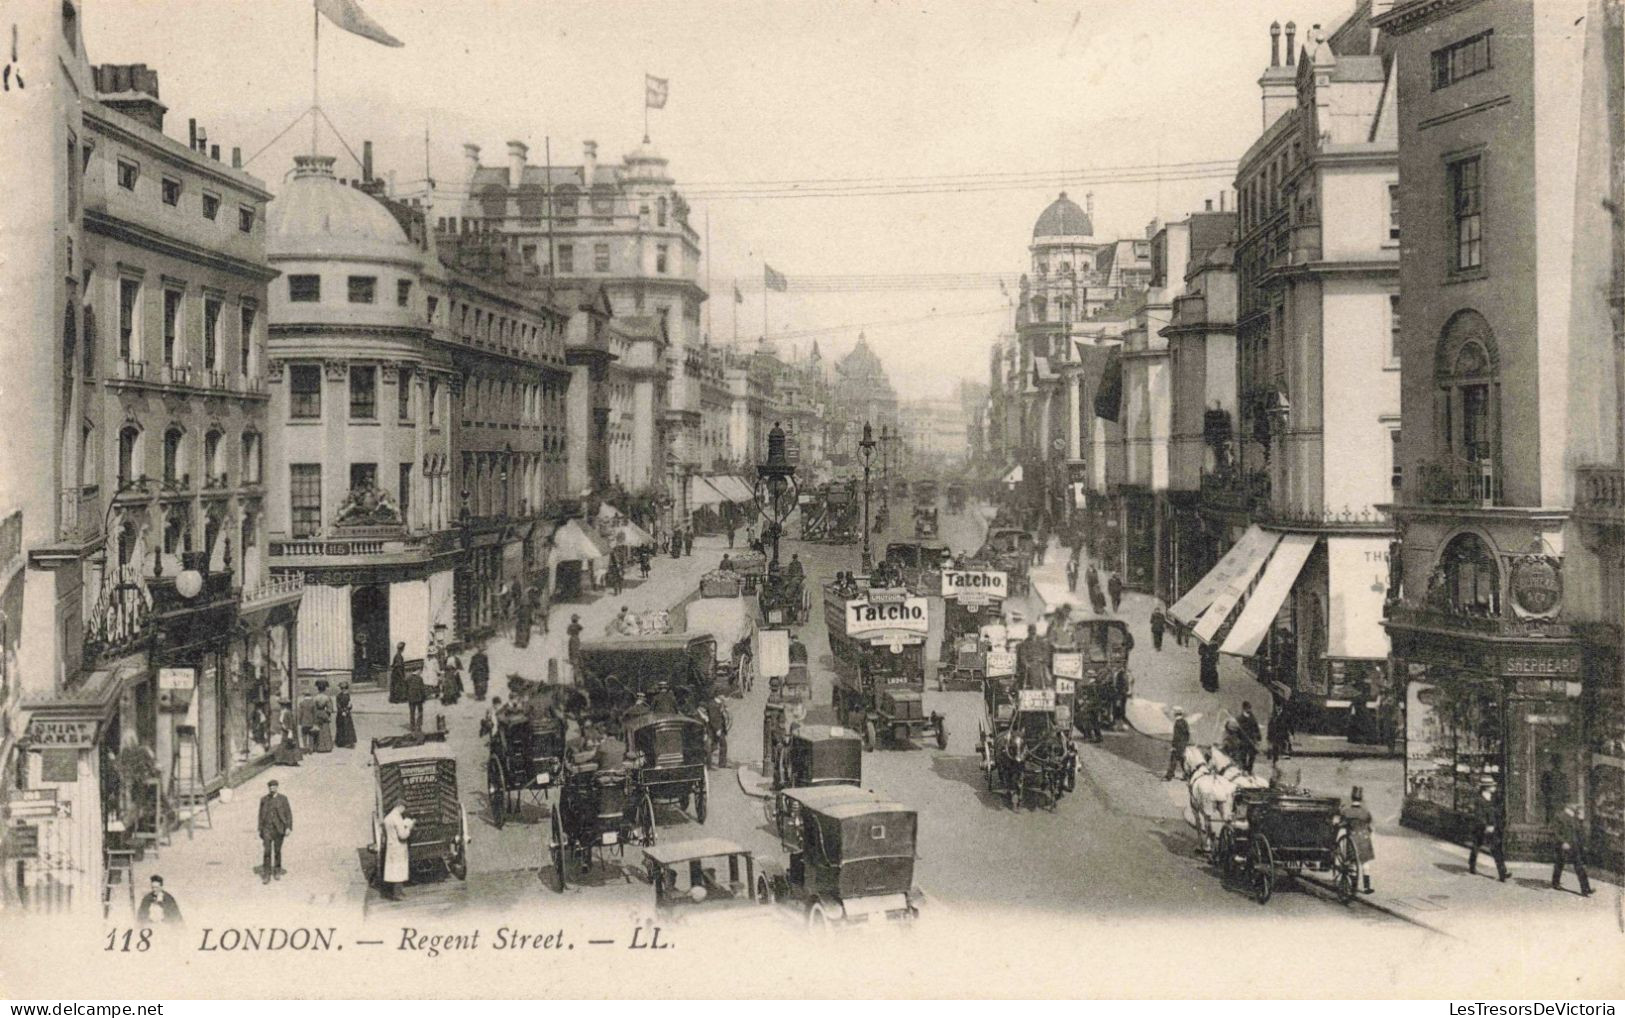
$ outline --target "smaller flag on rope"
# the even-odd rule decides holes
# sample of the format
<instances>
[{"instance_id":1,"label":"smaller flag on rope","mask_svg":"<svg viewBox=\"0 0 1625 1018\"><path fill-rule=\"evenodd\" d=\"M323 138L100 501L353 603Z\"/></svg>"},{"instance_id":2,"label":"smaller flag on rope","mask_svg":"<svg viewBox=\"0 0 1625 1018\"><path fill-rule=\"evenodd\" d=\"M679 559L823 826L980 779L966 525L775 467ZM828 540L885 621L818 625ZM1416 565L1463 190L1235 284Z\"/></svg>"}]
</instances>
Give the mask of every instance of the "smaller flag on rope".
<instances>
[{"instance_id":1,"label":"smaller flag on rope","mask_svg":"<svg viewBox=\"0 0 1625 1018\"><path fill-rule=\"evenodd\" d=\"M669 80L655 77L646 73L646 108L661 109L665 107L669 92Z\"/></svg>"},{"instance_id":2,"label":"smaller flag on rope","mask_svg":"<svg viewBox=\"0 0 1625 1018\"><path fill-rule=\"evenodd\" d=\"M315 0L316 9L335 25L344 30L390 47L403 47L404 43L389 33L363 10L355 0Z\"/></svg>"},{"instance_id":3,"label":"smaller flag on rope","mask_svg":"<svg viewBox=\"0 0 1625 1018\"><path fill-rule=\"evenodd\" d=\"M786 292L788 287L787 278L783 275L764 263L764 284L767 289L779 292Z\"/></svg>"}]
</instances>

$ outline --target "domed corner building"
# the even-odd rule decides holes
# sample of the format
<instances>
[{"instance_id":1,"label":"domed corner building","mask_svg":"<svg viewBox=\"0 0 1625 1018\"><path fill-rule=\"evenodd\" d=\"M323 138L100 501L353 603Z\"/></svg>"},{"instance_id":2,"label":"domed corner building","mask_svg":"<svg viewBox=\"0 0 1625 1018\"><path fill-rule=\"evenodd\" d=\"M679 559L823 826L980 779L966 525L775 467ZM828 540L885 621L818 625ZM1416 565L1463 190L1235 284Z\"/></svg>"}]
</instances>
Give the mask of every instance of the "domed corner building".
<instances>
[{"instance_id":1,"label":"domed corner building","mask_svg":"<svg viewBox=\"0 0 1625 1018\"><path fill-rule=\"evenodd\" d=\"M307 584L297 635L298 692L305 695L317 678L387 681L388 664L399 642L411 666L420 668L436 626L449 636L454 625L455 513L450 471L454 374L451 358L432 344L423 279L434 255L412 209L387 205L366 191L336 179L332 156L301 155L269 209L267 251L270 264L282 274L269 287L269 564L274 574L303 574Z\"/></svg>"},{"instance_id":2,"label":"domed corner building","mask_svg":"<svg viewBox=\"0 0 1625 1018\"><path fill-rule=\"evenodd\" d=\"M1149 279L1149 241L1105 239L1095 234L1092 195L1080 206L1063 191L1039 214L1033 226L1028 273L1022 277L1017 318L1017 349L1012 351L1005 391L995 393L996 413L1019 429L1019 444L1005 453L1014 461L1006 475L1021 486L1020 501L1033 524L1047 512L1057 524L1070 517L1069 487L1093 481L1091 487L1100 488L1105 476L1089 461L1100 424L1089 411L1102 381L1106 358L1084 358L1078 346L1109 346L1127 328L1139 291ZM1115 516L1103 501L1099 501L1103 527Z\"/></svg>"}]
</instances>

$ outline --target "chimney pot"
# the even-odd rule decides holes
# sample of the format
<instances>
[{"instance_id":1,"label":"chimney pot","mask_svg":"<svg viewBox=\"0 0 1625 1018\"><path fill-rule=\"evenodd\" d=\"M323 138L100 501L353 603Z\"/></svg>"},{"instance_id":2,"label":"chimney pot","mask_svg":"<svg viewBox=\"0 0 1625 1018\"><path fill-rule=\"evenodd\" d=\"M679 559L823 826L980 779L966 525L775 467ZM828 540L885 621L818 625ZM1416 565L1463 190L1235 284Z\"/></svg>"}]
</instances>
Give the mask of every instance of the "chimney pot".
<instances>
[{"instance_id":1,"label":"chimney pot","mask_svg":"<svg viewBox=\"0 0 1625 1018\"><path fill-rule=\"evenodd\" d=\"M1294 43L1295 33L1295 23L1289 20L1285 27L1286 57L1286 66L1294 66L1296 62L1296 52Z\"/></svg>"},{"instance_id":2,"label":"chimney pot","mask_svg":"<svg viewBox=\"0 0 1625 1018\"><path fill-rule=\"evenodd\" d=\"M362 164L363 182L370 182L373 178L373 146L371 140L364 140L363 145Z\"/></svg>"},{"instance_id":3,"label":"chimney pot","mask_svg":"<svg viewBox=\"0 0 1625 1018\"><path fill-rule=\"evenodd\" d=\"M521 185L528 155L528 146L523 142L515 140L508 142L507 146L509 158L509 189L517 189Z\"/></svg>"},{"instance_id":4,"label":"chimney pot","mask_svg":"<svg viewBox=\"0 0 1625 1018\"><path fill-rule=\"evenodd\" d=\"M1280 65L1279 47L1280 43L1281 28L1280 23L1277 21L1272 23L1270 27L1271 41L1271 56L1270 67L1276 67Z\"/></svg>"},{"instance_id":5,"label":"chimney pot","mask_svg":"<svg viewBox=\"0 0 1625 1018\"><path fill-rule=\"evenodd\" d=\"M218 162L220 158L220 148L218 144L210 145L210 158Z\"/></svg>"},{"instance_id":6,"label":"chimney pot","mask_svg":"<svg viewBox=\"0 0 1625 1018\"><path fill-rule=\"evenodd\" d=\"M231 150L232 159L231 164L234 169L242 169L242 161L241 148L237 146L233 146Z\"/></svg>"},{"instance_id":7,"label":"chimney pot","mask_svg":"<svg viewBox=\"0 0 1625 1018\"><path fill-rule=\"evenodd\" d=\"M189 149L195 150L198 143L198 130L196 118L188 118L188 145Z\"/></svg>"}]
</instances>

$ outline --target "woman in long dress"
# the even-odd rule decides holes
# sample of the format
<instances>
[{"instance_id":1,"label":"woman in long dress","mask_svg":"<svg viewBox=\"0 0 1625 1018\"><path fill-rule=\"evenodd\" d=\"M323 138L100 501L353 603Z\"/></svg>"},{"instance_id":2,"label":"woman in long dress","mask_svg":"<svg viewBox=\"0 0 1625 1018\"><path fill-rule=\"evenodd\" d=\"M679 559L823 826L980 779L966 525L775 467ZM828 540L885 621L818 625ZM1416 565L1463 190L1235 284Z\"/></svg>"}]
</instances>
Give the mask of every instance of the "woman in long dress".
<instances>
[{"instance_id":1,"label":"woman in long dress","mask_svg":"<svg viewBox=\"0 0 1625 1018\"><path fill-rule=\"evenodd\" d=\"M348 684L342 682L336 700L336 720L335 745L340 748L353 748L356 744L357 740L353 717L353 709Z\"/></svg>"},{"instance_id":2,"label":"woman in long dress","mask_svg":"<svg viewBox=\"0 0 1625 1018\"><path fill-rule=\"evenodd\" d=\"M328 685L325 680L318 680L316 687L317 693L313 699L312 714L314 720L312 746L315 752L325 753L333 751L334 743L332 723L334 715L334 704L327 692Z\"/></svg>"},{"instance_id":3,"label":"woman in long dress","mask_svg":"<svg viewBox=\"0 0 1625 1018\"><path fill-rule=\"evenodd\" d=\"M460 700L462 693L461 663L458 658L453 655L448 657L446 668L440 679L441 701L442 705L454 705Z\"/></svg>"}]
</instances>

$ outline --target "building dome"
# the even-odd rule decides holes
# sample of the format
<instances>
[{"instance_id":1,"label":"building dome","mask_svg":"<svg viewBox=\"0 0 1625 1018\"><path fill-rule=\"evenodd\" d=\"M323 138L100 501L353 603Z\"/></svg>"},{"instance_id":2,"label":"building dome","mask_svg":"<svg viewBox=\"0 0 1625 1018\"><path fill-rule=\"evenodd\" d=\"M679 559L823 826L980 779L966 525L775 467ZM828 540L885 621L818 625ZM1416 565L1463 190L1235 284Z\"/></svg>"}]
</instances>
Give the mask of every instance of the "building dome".
<instances>
[{"instance_id":1,"label":"building dome","mask_svg":"<svg viewBox=\"0 0 1625 1018\"><path fill-rule=\"evenodd\" d=\"M268 210L267 254L305 258L379 258L418 261L418 252L397 220L380 202L360 190L341 183L333 176L334 156L296 155L294 171Z\"/></svg>"},{"instance_id":2,"label":"building dome","mask_svg":"<svg viewBox=\"0 0 1625 1018\"><path fill-rule=\"evenodd\" d=\"M1061 192L1058 198L1045 209L1034 225L1033 238L1068 236L1093 236L1092 222L1085 210L1069 199L1065 192Z\"/></svg>"}]
</instances>

